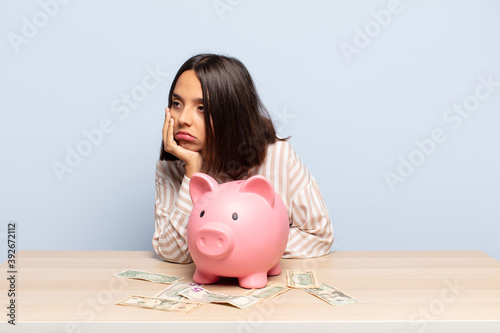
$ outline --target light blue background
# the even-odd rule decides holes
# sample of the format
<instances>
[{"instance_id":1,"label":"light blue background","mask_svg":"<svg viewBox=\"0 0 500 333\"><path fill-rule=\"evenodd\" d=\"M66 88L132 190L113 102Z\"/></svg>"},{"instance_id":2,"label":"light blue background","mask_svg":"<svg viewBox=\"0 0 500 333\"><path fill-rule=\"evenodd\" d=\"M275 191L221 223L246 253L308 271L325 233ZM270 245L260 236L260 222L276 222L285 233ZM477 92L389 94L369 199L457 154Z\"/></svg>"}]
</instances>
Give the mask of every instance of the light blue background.
<instances>
[{"instance_id":1,"label":"light blue background","mask_svg":"<svg viewBox=\"0 0 500 333\"><path fill-rule=\"evenodd\" d=\"M480 250L500 260L500 157L500 86L496 86L456 129L442 118L453 105L473 101L481 77L500 83L500 2L496 1L387 1L132 1L72 1L54 6L55 0L29 1L0 1L0 87L1 131L0 259L6 260L7 221L18 221L18 250L152 250L155 163L158 157L168 89L179 66L191 56L205 51L236 56L247 66L282 136L292 135L291 143L319 184L332 218L335 235L334 250ZM113 131L104 134L74 169L58 178L52 163L66 164L67 152L88 140L81 131L91 131L107 120ZM397 176L401 157L423 163L391 188L384 175L389 171ZM447 139L435 145L428 157L419 152L415 140L429 139L437 127ZM163 71L155 90L140 90L149 71ZM120 101L123 95L148 93L133 109ZM357 51L348 56L341 49L357 47ZM372 35L363 37L358 31L366 29ZM20 45L11 40L25 38ZM36 22L38 31L28 29Z\"/></svg>"}]
</instances>

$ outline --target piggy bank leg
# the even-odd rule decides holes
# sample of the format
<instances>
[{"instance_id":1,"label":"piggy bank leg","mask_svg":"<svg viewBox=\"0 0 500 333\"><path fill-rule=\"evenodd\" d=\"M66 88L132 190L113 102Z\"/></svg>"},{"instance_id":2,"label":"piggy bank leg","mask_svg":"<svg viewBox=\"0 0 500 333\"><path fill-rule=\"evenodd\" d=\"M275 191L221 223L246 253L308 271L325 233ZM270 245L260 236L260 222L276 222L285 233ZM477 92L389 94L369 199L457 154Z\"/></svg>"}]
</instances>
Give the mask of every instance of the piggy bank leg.
<instances>
[{"instance_id":1,"label":"piggy bank leg","mask_svg":"<svg viewBox=\"0 0 500 333\"><path fill-rule=\"evenodd\" d=\"M281 268L279 260L278 263L271 268L267 273L268 276L275 276L281 274L282 269Z\"/></svg>"},{"instance_id":2,"label":"piggy bank leg","mask_svg":"<svg viewBox=\"0 0 500 333\"><path fill-rule=\"evenodd\" d=\"M200 284L210 284L215 283L219 280L219 276L203 272L197 269L196 269L194 274L193 277L193 282Z\"/></svg>"},{"instance_id":3,"label":"piggy bank leg","mask_svg":"<svg viewBox=\"0 0 500 333\"><path fill-rule=\"evenodd\" d=\"M261 273L256 273L243 277L239 278L239 285L244 288L251 289L257 289L262 288L266 286L268 281L266 272L259 272Z\"/></svg>"}]
</instances>

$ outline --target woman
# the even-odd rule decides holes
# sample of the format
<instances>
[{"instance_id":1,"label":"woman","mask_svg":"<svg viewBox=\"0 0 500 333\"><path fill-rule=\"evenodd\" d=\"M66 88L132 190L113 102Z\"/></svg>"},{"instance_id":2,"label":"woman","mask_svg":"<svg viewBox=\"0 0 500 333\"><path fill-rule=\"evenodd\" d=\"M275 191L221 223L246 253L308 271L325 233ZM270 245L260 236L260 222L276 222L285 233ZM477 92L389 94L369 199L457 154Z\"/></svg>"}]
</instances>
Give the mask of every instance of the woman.
<instances>
[{"instance_id":1,"label":"woman","mask_svg":"<svg viewBox=\"0 0 500 333\"><path fill-rule=\"evenodd\" d=\"M189 180L195 172L207 173L221 183L238 179L244 179L257 174L267 177L287 206L290 224L289 240L283 258L306 258L328 254L333 241L333 233L330 218L317 184L286 139L278 138L271 120L256 91L253 81L244 65L238 59L211 54L201 54L191 58L182 65L175 77L170 90L168 107L166 113L160 158L156 166L155 230L153 238L153 246L156 253L167 261L182 263L192 262L186 242L187 224L193 205L189 193Z\"/></svg>"}]
</instances>

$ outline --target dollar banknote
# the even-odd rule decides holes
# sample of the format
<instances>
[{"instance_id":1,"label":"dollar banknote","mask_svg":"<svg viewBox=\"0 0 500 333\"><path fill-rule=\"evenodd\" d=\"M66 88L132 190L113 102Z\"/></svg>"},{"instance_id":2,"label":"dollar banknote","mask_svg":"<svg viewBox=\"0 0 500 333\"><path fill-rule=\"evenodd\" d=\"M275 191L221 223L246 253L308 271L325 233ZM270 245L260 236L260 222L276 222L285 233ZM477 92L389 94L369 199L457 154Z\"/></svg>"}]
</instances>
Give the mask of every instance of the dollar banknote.
<instances>
[{"instance_id":1,"label":"dollar banknote","mask_svg":"<svg viewBox=\"0 0 500 333\"><path fill-rule=\"evenodd\" d=\"M292 288L318 288L319 286L318 280L314 271L301 271L287 270L286 273L287 285Z\"/></svg>"},{"instance_id":2,"label":"dollar banknote","mask_svg":"<svg viewBox=\"0 0 500 333\"><path fill-rule=\"evenodd\" d=\"M155 297L133 295L123 301L115 304L120 305L138 307L157 310L175 312L189 313L202 305L201 303L185 302L166 299Z\"/></svg>"},{"instance_id":3,"label":"dollar banknote","mask_svg":"<svg viewBox=\"0 0 500 333\"><path fill-rule=\"evenodd\" d=\"M120 273L114 274L114 276L133 279L138 279L153 282L159 283L170 284L182 279L181 277L172 276L164 274L158 273L154 273L132 270L127 270Z\"/></svg>"},{"instance_id":4,"label":"dollar banknote","mask_svg":"<svg viewBox=\"0 0 500 333\"><path fill-rule=\"evenodd\" d=\"M154 296L156 297L174 300L186 300L185 296L180 295L180 292L186 289L194 287L201 287L202 285L192 282L175 282Z\"/></svg>"},{"instance_id":5,"label":"dollar banknote","mask_svg":"<svg viewBox=\"0 0 500 333\"><path fill-rule=\"evenodd\" d=\"M217 293L214 293L200 287L192 287L179 292L179 294L189 299L197 302L216 303L227 303L242 309L252 305L258 303L258 299L243 295L236 296Z\"/></svg>"},{"instance_id":6,"label":"dollar banknote","mask_svg":"<svg viewBox=\"0 0 500 333\"><path fill-rule=\"evenodd\" d=\"M291 289L288 286L282 283L276 282L269 282L264 288L258 289L252 289L242 295L245 295L257 299L261 303L271 299Z\"/></svg>"},{"instance_id":7,"label":"dollar banknote","mask_svg":"<svg viewBox=\"0 0 500 333\"><path fill-rule=\"evenodd\" d=\"M332 286L325 283L321 283L319 288L311 289L303 289L307 292L317 297L331 305L335 306L336 305L342 305L347 304L360 303L360 301L346 294Z\"/></svg>"}]
</instances>

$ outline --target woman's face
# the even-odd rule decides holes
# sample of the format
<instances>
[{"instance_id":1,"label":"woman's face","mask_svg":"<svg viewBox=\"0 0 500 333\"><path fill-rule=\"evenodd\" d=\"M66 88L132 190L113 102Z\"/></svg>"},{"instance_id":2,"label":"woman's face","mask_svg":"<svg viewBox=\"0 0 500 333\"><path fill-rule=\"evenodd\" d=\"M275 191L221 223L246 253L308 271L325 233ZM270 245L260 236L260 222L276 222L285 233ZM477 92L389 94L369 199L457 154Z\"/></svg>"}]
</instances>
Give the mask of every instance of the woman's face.
<instances>
[{"instance_id":1,"label":"woman's face","mask_svg":"<svg viewBox=\"0 0 500 333\"><path fill-rule=\"evenodd\" d=\"M181 74L177 81L173 91L171 109L171 115L174 120L174 138L180 146L188 150L198 152L204 149L206 139L204 115L203 112L203 95L200 81L197 76L194 70L187 70Z\"/></svg>"}]
</instances>

